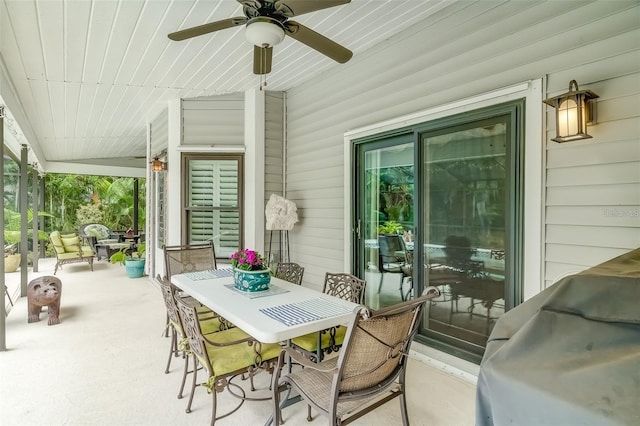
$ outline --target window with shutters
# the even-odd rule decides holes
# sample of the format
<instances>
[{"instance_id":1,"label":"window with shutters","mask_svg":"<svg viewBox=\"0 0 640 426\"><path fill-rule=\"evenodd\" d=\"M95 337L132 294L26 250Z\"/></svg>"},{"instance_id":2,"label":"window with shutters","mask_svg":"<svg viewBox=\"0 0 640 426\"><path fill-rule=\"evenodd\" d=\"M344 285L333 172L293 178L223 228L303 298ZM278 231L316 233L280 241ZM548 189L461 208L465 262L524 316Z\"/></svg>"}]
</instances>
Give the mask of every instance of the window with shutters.
<instances>
[{"instance_id":1,"label":"window with shutters","mask_svg":"<svg viewBox=\"0 0 640 426\"><path fill-rule=\"evenodd\" d=\"M183 239L185 243L192 244L203 243L213 241L216 253L216 257L222 260L229 258L230 254L240 249L243 234L242 211L243 189L242 170L243 156L239 154L184 154L183 159L183 165L185 190L183 192Z\"/></svg>"}]
</instances>

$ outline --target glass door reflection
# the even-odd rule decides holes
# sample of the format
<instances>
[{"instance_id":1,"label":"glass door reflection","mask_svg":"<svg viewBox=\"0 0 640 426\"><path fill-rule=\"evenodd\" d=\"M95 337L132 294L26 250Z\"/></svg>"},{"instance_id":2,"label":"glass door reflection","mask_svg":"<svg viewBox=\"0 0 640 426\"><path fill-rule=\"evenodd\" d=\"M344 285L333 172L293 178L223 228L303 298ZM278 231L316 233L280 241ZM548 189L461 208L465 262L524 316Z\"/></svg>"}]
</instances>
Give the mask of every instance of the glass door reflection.
<instances>
[{"instance_id":1,"label":"glass door reflection","mask_svg":"<svg viewBox=\"0 0 640 426\"><path fill-rule=\"evenodd\" d=\"M509 115L459 125L423 134L421 138L422 160L422 209L421 226L424 245L422 256L424 264L424 284L438 287L443 295L432 305L425 323L430 335L458 346L465 346L473 352L481 353L496 319L505 311L505 258L508 224L509 156Z\"/></svg>"},{"instance_id":2,"label":"glass door reflection","mask_svg":"<svg viewBox=\"0 0 640 426\"><path fill-rule=\"evenodd\" d=\"M357 261L359 275L367 280L366 302L369 307L378 308L401 302L409 294L412 283L412 271L407 259L406 246L412 247L414 223L414 144L405 142L412 139L412 135L400 138L396 137L374 143L362 145L358 152L360 169L358 173L358 187L359 201L356 207L356 213L360 231L359 246Z\"/></svg>"}]
</instances>

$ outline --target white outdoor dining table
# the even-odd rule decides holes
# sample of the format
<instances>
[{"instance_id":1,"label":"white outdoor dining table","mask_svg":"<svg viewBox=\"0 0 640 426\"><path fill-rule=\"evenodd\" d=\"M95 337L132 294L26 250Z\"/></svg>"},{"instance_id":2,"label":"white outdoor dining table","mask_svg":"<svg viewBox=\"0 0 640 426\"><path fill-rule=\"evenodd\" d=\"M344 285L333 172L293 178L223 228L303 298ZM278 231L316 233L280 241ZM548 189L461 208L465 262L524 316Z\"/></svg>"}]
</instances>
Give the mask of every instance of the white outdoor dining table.
<instances>
[{"instance_id":1,"label":"white outdoor dining table","mask_svg":"<svg viewBox=\"0 0 640 426\"><path fill-rule=\"evenodd\" d=\"M243 294L229 287L233 282L233 277L229 276L218 278L192 279L193 275L186 273L171 276L171 282L182 290L232 323L259 341L266 343L274 343L283 342L295 337L329 328L335 326L348 323L354 314L354 309L359 305L323 293L315 290L272 277L270 285L276 294L271 294L258 297ZM292 325L288 325L265 314L261 309L279 309L285 306L304 304L311 301L317 305L326 306L328 314L323 318Z\"/></svg>"}]
</instances>

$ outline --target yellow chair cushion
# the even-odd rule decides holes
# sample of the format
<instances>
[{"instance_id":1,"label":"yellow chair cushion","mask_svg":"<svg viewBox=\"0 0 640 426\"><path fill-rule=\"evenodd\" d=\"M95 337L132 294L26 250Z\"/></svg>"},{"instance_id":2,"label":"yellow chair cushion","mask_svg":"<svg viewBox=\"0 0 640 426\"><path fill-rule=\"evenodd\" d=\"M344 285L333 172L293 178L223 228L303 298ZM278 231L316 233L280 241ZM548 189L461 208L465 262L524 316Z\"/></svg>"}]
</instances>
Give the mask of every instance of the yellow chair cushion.
<instances>
[{"instance_id":1,"label":"yellow chair cushion","mask_svg":"<svg viewBox=\"0 0 640 426\"><path fill-rule=\"evenodd\" d=\"M59 232L55 231L50 234L50 239L52 243L57 254L60 254L65 253L65 249Z\"/></svg>"},{"instance_id":2,"label":"yellow chair cushion","mask_svg":"<svg viewBox=\"0 0 640 426\"><path fill-rule=\"evenodd\" d=\"M76 251L77 252L68 252L56 255L59 260L76 259L80 259L80 253Z\"/></svg>"},{"instance_id":3,"label":"yellow chair cushion","mask_svg":"<svg viewBox=\"0 0 640 426\"><path fill-rule=\"evenodd\" d=\"M199 315L213 313L213 311L209 308L205 306L200 306L196 307L196 310Z\"/></svg>"},{"instance_id":4,"label":"yellow chair cushion","mask_svg":"<svg viewBox=\"0 0 640 426\"><path fill-rule=\"evenodd\" d=\"M203 334L208 334L212 333L219 332L221 324L218 318L211 318L200 321L200 326ZM170 320L171 324L180 335L184 335L184 333L180 325L180 324L174 322L174 321Z\"/></svg>"},{"instance_id":5,"label":"yellow chair cushion","mask_svg":"<svg viewBox=\"0 0 640 426\"><path fill-rule=\"evenodd\" d=\"M82 253L83 257L91 257L95 254L94 253L90 246L81 246Z\"/></svg>"},{"instance_id":6,"label":"yellow chair cushion","mask_svg":"<svg viewBox=\"0 0 640 426\"><path fill-rule=\"evenodd\" d=\"M279 344L255 343L250 347L247 342L242 342L237 344L221 347L206 343L207 352L213 371L210 376L217 377L245 369L250 366L255 365L256 359L256 355L255 348L257 344L261 347L260 353L262 361L275 358L279 355L282 348ZM209 340L218 343L228 343L250 337L238 327L205 336Z\"/></svg>"},{"instance_id":7,"label":"yellow chair cushion","mask_svg":"<svg viewBox=\"0 0 640 426\"><path fill-rule=\"evenodd\" d=\"M72 236L74 237L67 237L69 238L61 237L61 239L66 252L78 252L80 249L80 242L78 237L76 236Z\"/></svg>"},{"instance_id":8,"label":"yellow chair cushion","mask_svg":"<svg viewBox=\"0 0 640 426\"><path fill-rule=\"evenodd\" d=\"M309 352L317 352L317 333L309 333L292 339L291 343ZM335 343L338 347L343 343L347 328L343 326L336 327ZM330 346L330 335L329 330L321 334L321 340L322 350Z\"/></svg>"}]
</instances>

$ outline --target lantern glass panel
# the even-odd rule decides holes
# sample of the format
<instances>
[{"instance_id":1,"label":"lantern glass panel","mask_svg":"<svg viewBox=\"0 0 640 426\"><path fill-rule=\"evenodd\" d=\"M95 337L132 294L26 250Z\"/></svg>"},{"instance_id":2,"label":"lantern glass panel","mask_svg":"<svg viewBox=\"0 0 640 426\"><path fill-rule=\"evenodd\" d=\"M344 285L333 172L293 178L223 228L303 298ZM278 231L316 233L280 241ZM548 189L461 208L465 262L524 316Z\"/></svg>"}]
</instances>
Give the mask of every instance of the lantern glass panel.
<instances>
[{"instance_id":1,"label":"lantern glass panel","mask_svg":"<svg viewBox=\"0 0 640 426\"><path fill-rule=\"evenodd\" d=\"M578 105L574 99L565 99L560 105L557 111L558 136L563 137L580 133L578 121Z\"/></svg>"}]
</instances>

